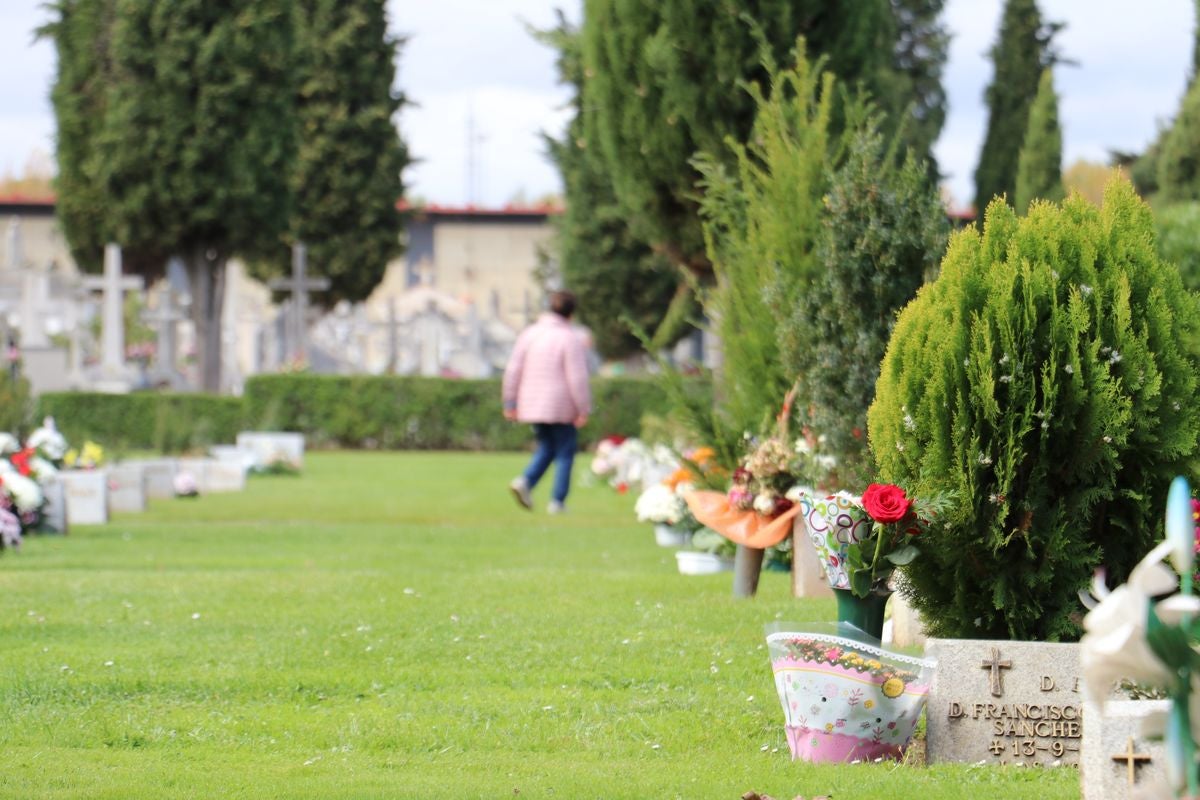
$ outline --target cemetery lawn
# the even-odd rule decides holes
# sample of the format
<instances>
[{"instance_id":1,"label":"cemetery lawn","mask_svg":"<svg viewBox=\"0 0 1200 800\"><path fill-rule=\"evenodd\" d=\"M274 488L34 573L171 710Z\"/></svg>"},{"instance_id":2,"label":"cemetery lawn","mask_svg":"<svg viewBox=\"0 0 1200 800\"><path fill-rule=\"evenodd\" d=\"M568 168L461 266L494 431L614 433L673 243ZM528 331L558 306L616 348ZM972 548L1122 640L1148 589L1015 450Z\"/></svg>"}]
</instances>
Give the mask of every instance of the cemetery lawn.
<instances>
[{"instance_id":1,"label":"cemetery lawn","mask_svg":"<svg viewBox=\"0 0 1200 800\"><path fill-rule=\"evenodd\" d=\"M545 515L546 486L539 487L535 514L518 510L505 486L525 460L518 454L310 453L303 477L252 477L245 493L153 502L150 511L59 537L32 537L20 552L1 555L0 798L147 798L739 798L750 789L782 799L830 794L839 799L1079 798L1077 771L966 766L808 765L790 761L764 644L762 624L775 619L832 619L833 601L793 601L786 574L767 573L755 601L732 600L729 576L684 577L631 511L634 499L601 486L576 486L566 517Z\"/></svg>"}]
</instances>

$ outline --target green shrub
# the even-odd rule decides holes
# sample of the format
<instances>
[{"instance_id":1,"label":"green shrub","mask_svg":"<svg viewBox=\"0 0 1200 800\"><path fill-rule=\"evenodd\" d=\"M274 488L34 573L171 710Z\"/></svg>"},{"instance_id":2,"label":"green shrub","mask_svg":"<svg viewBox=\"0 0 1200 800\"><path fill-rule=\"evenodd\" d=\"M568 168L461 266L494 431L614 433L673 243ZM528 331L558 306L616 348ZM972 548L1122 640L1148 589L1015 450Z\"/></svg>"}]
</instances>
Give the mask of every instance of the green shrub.
<instances>
[{"instance_id":1,"label":"green shrub","mask_svg":"<svg viewBox=\"0 0 1200 800\"><path fill-rule=\"evenodd\" d=\"M1156 225L1158 250L1163 259L1174 264L1179 268L1185 287L1193 291L1200 290L1200 202L1192 202L1170 205L1155 209L1154 214Z\"/></svg>"},{"instance_id":2,"label":"green shrub","mask_svg":"<svg viewBox=\"0 0 1200 800\"><path fill-rule=\"evenodd\" d=\"M95 441L112 453L134 450L153 450L161 452L181 452L204 448L212 444L232 442L238 431L243 429L243 406L240 399L199 394L175 394L140 392L123 395L83 392L45 393L37 398L36 417L53 416L58 427L72 444L77 445L88 439Z\"/></svg>"},{"instance_id":3,"label":"green shrub","mask_svg":"<svg viewBox=\"0 0 1200 800\"><path fill-rule=\"evenodd\" d=\"M973 228L954 235L940 273L900 315L885 357L869 417L870 442L882 477L918 494L950 489L958 494L952 511L924 537L920 556L907 571L913 598L935 636L1065 640L1078 636L1081 607L1076 595L1100 564L1108 568L1110 581L1121 582L1158 536L1168 483L1176 473L1194 474L1200 418L1195 412L1200 318L1196 297L1184 289L1177 271L1156 255L1151 213L1122 179L1109 183L1101 210L1076 195L1060 206L1039 202L1021 219L1001 201L989 206L982 235Z\"/></svg>"},{"instance_id":4,"label":"green shrub","mask_svg":"<svg viewBox=\"0 0 1200 800\"><path fill-rule=\"evenodd\" d=\"M0 432L10 433L22 439L34 426L30 416L33 409L31 399L29 382L25 378L15 377L6 369L0 371Z\"/></svg>"},{"instance_id":5,"label":"green shrub","mask_svg":"<svg viewBox=\"0 0 1200 800\"><path fill-rule=\"evenodd\" d=\"M502 417L499 380L457 380L393 376L334 376L296 374L255 376L247 381L244 395L246 422L253 427L304 432L311 445L392 449L522 450L531 442L528 426L511 424ZM644 413L663 414L670 407L662 388L652 380L636 378L606 378L592 381L595 411L580 436L583 446L610 434L637 436ZM696 379L692 384L697 393L708 392L707 383Z\"/></svg>"}]
</instances>

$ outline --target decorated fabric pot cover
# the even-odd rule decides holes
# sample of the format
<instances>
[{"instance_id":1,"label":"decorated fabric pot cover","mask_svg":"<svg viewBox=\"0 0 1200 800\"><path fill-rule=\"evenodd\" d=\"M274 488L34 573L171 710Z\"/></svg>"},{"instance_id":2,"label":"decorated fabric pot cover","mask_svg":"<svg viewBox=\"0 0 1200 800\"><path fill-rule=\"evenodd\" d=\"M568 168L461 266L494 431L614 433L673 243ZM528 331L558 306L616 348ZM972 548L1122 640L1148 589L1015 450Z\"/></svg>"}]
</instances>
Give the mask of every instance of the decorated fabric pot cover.
<instances>
[{"instance_id":1,"label":"decorated fabric pot cover","mask_svg":"<svg viewBox=\"0 0 1200 800\"><path fill-rule=\"evenodd\" d=\"M864 761L902 758L925 704L937 662L896 653L822 630L819 624L796 626L776 623L768 627L767 640L776 687L785 714L787 738L793 759L818 763Z\"/></svg>"},{"instance_id":2,"label":"decorated fabric pot cover","mask_svg":"<svg viewBox=\"0 0 1200 800\"><path fill-rule=\"evenodd\" d=\"M830 586L835 589L849 589L850 585L846 564L849 546L866 538L871 534L873 521L861 507L859 497L843 492L823 497L801 495L798 503L808 536L816 551Z\"/></svg>"}]
</instances>

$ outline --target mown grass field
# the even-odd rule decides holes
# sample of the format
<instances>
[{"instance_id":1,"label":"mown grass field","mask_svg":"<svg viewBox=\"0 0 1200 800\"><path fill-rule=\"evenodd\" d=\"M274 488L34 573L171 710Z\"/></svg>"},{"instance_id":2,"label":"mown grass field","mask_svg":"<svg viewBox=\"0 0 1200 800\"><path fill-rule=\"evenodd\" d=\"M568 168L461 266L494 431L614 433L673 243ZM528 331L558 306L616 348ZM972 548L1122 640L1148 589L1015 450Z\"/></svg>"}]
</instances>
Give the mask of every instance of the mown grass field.
<instances>
[{"instance_id":1,"label":"mown grass field","mask_svg":"<svg viewBox=\"0 0 1200 800\"><path fill-rule=\"evenodd\" d=\"M967 797L1053 800L1079 797L1076 772L958 766L927 768L891 765L814 766L790 762L761 629L773 619L832 619L832 601L793 601L784 574L765 574L756 600L732 600L729 576L681 577L672 558L632 516L632 500L603 487L576 486L568 516L546 517L544 486L534 515L517 509L504 487L523 462L521 455L319 453L309 455L304 477L254 477L243 494L158 502L144 515L119 517L110 525L28 540L22 552L0 555L0 798L653 798L738 798L749 789L789 800L797 795L932 800Z\"/></svg>"}]
</instances>

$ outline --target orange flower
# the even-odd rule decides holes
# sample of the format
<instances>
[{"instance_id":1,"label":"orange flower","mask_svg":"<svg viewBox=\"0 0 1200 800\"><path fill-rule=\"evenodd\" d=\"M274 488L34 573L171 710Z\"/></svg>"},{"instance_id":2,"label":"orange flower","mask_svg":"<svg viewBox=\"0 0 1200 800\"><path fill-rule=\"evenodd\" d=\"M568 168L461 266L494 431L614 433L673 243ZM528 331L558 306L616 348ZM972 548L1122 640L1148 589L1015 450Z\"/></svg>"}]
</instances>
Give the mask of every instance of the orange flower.
<instances>
[{"instance_id":1,"label":"orange flower","mask_svg":"<svg viewBox=\"0 0 1200 800\"><path fill-rule=\"evenodd\" d=\"M664 484L673 490L677 489L678 485L682 483L695 483L695 477L691 471L685 468L680 468L676 470L663 481Z\"/></svg>"}]
</instances>

